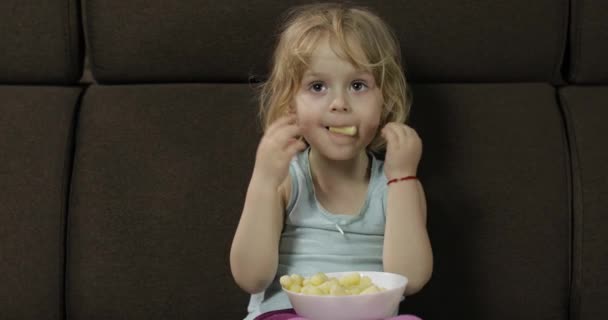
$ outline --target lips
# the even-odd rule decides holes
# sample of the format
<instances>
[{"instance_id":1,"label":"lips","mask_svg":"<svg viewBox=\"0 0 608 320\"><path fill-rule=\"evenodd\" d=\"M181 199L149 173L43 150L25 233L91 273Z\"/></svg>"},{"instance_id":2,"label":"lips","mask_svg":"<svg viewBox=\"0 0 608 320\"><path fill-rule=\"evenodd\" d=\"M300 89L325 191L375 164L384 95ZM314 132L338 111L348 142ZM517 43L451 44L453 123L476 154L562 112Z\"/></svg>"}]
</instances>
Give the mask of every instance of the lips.
<instances>
[{"instance_id":1,"label":"lips","mask_svg":"<svg viewBox=\"0 0 608 320\"><path fill-rule=\"evenodd\" d=\"M343 126L339 127L328 127L328 130L331 132L349 136L353 136L356 135L357 131L357 127L353 126Z\"/></svg>"}]
</instances>

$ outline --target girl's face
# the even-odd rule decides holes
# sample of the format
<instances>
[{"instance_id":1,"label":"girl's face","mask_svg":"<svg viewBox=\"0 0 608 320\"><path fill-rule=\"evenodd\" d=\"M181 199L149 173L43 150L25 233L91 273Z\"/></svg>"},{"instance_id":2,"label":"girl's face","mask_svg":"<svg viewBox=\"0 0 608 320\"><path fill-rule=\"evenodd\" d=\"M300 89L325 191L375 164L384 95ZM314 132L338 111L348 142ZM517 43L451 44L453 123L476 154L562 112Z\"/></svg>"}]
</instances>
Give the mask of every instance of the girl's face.
<instances>
[{"instance_id":1,"label":"girl's face","mask_svg":"<svg viewBox=\"0 0 608 320\"><path fill-rule=\"evenodd\" d=\"M368 72L355 69L353 65L337 56L330 46L328 36L318 44L312 55L310 63L310 68L305 71L298 90L295 95L294 101L297 118L303 136L310 145L322 155L333 160L346 160L356 158L371 143L379 127L383 104L381 91L376 85L373 75Z\"/></svg>"}]
</instances>

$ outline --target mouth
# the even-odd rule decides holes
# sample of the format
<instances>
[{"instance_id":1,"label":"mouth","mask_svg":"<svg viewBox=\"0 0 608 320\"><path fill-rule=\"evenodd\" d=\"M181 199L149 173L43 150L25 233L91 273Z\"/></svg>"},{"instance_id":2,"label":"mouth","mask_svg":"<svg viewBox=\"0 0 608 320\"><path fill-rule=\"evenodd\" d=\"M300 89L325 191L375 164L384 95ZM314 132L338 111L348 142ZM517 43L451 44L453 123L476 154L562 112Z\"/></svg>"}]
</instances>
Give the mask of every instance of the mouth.
<instances>
[{"instance_id":1,"label":"mouth","mask_svg":"<svg viewBox=\"0 0 608 320\"><path fill-rule=\"evenodd\" d=\"M355 126L350 126L334 127L330 126L325 128L329 130L329 131L335 133L348 136L355 136L357 133L357 127Z\"/></svg>"}]
</instances>

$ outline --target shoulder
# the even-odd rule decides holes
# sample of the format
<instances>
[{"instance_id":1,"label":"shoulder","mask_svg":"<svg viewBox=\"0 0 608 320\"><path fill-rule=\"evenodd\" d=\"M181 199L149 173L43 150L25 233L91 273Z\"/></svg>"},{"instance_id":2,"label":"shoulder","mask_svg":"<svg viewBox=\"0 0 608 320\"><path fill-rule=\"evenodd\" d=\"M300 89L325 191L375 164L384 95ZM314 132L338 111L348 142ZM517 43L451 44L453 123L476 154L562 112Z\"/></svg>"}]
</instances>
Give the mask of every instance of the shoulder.
<instances>
[{"instance_id":1,"label":"shoulder","mask_svg":"<svg viewBox=\"0 0 608 320\"><path fill-rule=\"evenodd\" d=\"M370 175L372 178L370 182L372 185L372 189L381 191L386 190L386 185L388 180L384 172L384 161L378 158L373 154L371 154L372 159L372 163L371 168L372 171Z\"/></svg>"},{"instance_id":2,"label":"shoulder","mask_svg":"<svg viewBox=\"0 0 608 320\"><path fill-rule=\"evenodd\" d=\"M279 187L279 193L281 201L282 207L285 209L287 209L290 203L291 198L297 191L297 183L293 183L298 181L298 176L302 174L303 166L303 158L305 155L306 150L295 155L292 159L289 166L289 172L285 178L282 182Z\"/></svg>"}]
</instances>

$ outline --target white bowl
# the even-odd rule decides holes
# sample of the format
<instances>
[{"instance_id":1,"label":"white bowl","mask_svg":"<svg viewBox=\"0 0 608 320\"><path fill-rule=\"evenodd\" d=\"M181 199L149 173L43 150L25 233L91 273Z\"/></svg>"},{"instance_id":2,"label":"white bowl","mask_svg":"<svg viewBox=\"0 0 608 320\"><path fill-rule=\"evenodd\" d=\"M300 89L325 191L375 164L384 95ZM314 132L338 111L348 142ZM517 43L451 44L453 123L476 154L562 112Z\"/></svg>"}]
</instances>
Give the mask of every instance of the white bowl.
<instances>
[{"instance_id":1,"label":"white bowl","mask_svg":"<svg viewBox=\"0 0 608 320\"><path fill-rule=\"evenodd\" d=\"M387 290L376 293L360 295L338 296L320 296L297 293L292 292L283 288L297 314L302 317L312 320L375 320L387 318L395 316L398 310L399 304L402 299L408 280L406 277L398 274L383 272L363 272L355 271L362 276L367 276L371 278L372 282L378 286ZM338 278L354 272L337 272L333 273L325 273L329 277L334 277Z\"/></svg>"}]
</instances>

